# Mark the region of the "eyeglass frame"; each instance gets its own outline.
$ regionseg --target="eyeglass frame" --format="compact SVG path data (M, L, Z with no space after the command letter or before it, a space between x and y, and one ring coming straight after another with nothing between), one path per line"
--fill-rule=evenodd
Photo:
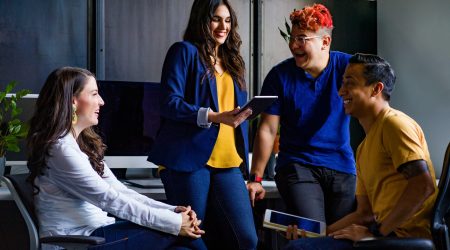
M312 39L321 37L323 37L318 35L316 36L291 36L289 37L289 41L290 43L294 43L302 45L302 46L306 44L307 41Z

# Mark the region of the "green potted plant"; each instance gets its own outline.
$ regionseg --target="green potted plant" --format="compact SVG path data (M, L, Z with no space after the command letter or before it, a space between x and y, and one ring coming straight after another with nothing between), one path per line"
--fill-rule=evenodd
M27 136L28 131L29 127L27 123L19 119L18 116L23 110L17 106L17 101L26 95L30 93L30 91L26 89L19 90L12 94L10 94L17 84L17 82L13 81L8 83L3 91L0 91L0 176L4 174L4 170L6 159L6 152L20 152L19 141Z

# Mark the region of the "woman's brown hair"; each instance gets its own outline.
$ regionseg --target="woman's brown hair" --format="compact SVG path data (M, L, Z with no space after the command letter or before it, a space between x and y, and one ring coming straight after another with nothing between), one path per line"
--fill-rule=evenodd
M192 7L189 20L188 25L184 34L184 40L192 43L198 48L201 59L208 69L207 73L211 73L214 72L214 65L211 61L210 56L215 59L219 56L222 60L224 68L228 71L233 78L237 80L239 86L242 90L246 90L245 77L245 65L243 59L240 54L240 47L242 43L241 39L237 31L238 26L236 14L227 0L195 0ZM216 42L210 31L210 23L218 6L224 4L230 12L231 24L231 28L225 43L218 47L218 56L215 53Z
M50 156L50 148L57 140L72 132L73 97L78 95L83 89L89 77L95 77L92 73L84 69L72 67L63 67L55 70L49 75L39 94L34 113L30 121L30 129L27 138L28 156L28 160L27 164L30 171L29 181L34 185L34 181L37 176L43 174L46 167L46 158ZM104 152L106 148L101 139L92 128L86 128L78 135L77 142L81 150L86 153L93 168L101 177L104 172L104 163L103 165Z

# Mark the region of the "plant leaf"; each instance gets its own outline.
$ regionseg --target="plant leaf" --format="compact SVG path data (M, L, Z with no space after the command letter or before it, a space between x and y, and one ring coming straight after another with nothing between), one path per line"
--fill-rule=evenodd
M12 132L12 134L16 134L15 135L21 130L21 125L20 124L16 126L15 126Z
M281 35L286 42L289 43L289 35L288 35L283 31L279 28L278 28Z
M11 92L14 87L15 87L17 83L16 81L13 81L9 83L8 84L6 87L4 92L7 94Z
M20 91L16 92L16 97L19 99L25 96L26 96L26 95L31 93L31 91L27 89L21 89L23 90L18 90Z
M26 89L19 90L15 93L11 94L11 96L7 98L6 97L14 88L17 84L17 82L13 81L8 83L4 90L5 91L0 91L0 156L5 155L6 151L16 152L20 151L19 143L19 139L23 139L27 136L29 129L29 125L16 117L22 112L21 108L17 106L17 102L23 97L31 92Z
M6 92L0 92L0 103L2 103L2 102L6 96Z
M285 19L285 23L286 31L289 36L291 35L291 28L286 18Z
M20 150L19 146L16 144L8 144L7 146L7 150L13 152L19 152Z

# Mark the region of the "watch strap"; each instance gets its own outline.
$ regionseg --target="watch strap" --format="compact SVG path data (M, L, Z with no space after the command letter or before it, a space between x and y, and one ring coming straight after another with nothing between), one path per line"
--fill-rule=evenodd
M262 183L263 178L258 176L255 174L251 174L249 177L249 182L253 182Z

